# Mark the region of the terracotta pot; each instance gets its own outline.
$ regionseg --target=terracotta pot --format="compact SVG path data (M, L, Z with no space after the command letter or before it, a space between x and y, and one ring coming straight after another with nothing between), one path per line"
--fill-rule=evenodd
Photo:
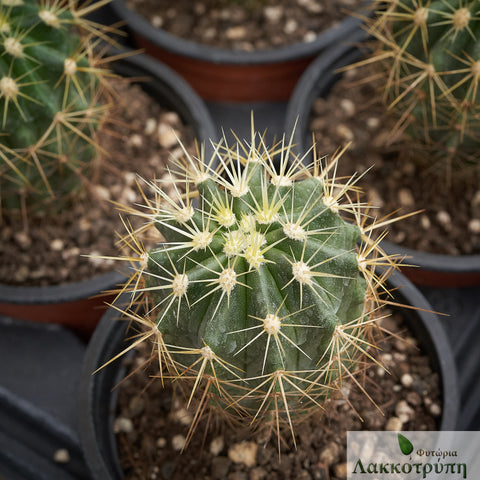
M287 107L285 132L291 132L296 124L294 142L297 146L299 152L306 152L311 143L311 133L309 125L312 106L315 100L320 97L327 97L333 85L340 77L336 70L360 60L360 50L352 45L337 45L321 54L306 70L299 81L292 95ZM401 267L402 272L417 285L436 287L462 287L480 285L480 255L467 255L461 256L443 255L413 250L388 242L382 242L382 247L390 254L396 254L407 257L405 262L416 267ZM364 32L359 31L351 36L358 42L365 38Z
M123 476L119 460L113 428L118 391L114 388L126 374L121 358L113 362L93 375L91 374L131 344L127 338L128 322L118 322L120 312L112 308L107 311L89 344L86 353L80 389L80 435L85 458L94 480L120 480ZM430 356L433 369L439 374L443 401L443 410L438 426L438 430L449 431L455 430L459 411L459 392L457 382L457 373L451 346L439 319L425 298L415 286L399 272L395 272L388 280L388 287L394 291L395 301L418 308L418 310L402 309L402 314L413 334L419 340L419 344L426 354Z
M329 45L348 40L351 33L362 21L358 18L349 15L337 25L319 34L313 42L299 43L284 47L254 52L234 51L207 46L177 37L151 25L149 21L131 9L127 7L125 0L114 0L111 6L116 16L122 20L131 32L135 42L150 55L166 63L181 75L204 99L218 101L284 101L288 99L300 75L317 54Z
M113 271L85 281L57 286L39 287L31 287L13 286L0 284L0 314L16 318L47 323L57 323L67 326L84 337L89 337L105 310L105 302L110 302L115 298L111 295L99 295L103 292L114 289L125 280L125 276L118 272ZM217 134L211 117L203 102L185 81L168 67L144 55L135 55L117 62L113 67L116 73L126 77L142 77L150 79L139 84L145 91L164 106L176 111L185 122L193 127L198 139L206 142L206 149L210 144L207 139L215 139Z

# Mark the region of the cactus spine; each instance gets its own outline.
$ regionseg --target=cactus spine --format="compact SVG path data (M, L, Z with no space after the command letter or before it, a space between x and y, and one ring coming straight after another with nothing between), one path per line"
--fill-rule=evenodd
M89 11L89 7L75 8L76 2L55 0L1 0L0 5L0 120L2 128L2 142L0 148L0 189L3 207L16 209L23 205L37 203L50 198L68 195L94 174L97 149L93 136L105 117L108 107L99 103L102 92L102 77L107 73L98 64L92 49L101 31L82 17Z
M478 86L480 75L480 0L389 0L377 2L379 10L370 24L369 32L376 40L376 48L370 61L382 63L385 80L385 98L398 120L397 127L405 129L412 136L426 145L433 145L436 155L447 159L455 156L464 160L477 161L480 136L480 94Z
M202 392L198 414L207 403L255 423L270 419L276 426L284 422L292 428L294 419L321 405L346 376L352 377L358 357L367 350L369 334L378 300L377 289L383 283L373 270L377 264L393 265L393 259L384 256L371 236L376 224L366 226L362 204L352 200L357 194L354 179L342 184L335 176L337 156L326 167L318 160L308 169L293 155L290 143L282 143L269 150L253 133L249 146L233 147L217 145L215 154L210 161L189 157L178 165L174 188L155 182L148 183L148 190L155 192L156 201L149 201L143 215L165 240L147 252L133 231L126 236L126 243L134 246L139 264L124 289L146 296L148 314L142 317L132 309L129 316L148 328L143 338L154 336L160 361L172 377L191 383L191 399L195 392ZM280 157L280 166L274 164L273 157Z

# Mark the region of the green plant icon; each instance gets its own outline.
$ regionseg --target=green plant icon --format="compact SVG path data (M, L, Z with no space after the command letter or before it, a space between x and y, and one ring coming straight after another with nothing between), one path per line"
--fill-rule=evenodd
M412 452L414 448L412 444L409 439L408 439L404 436L401 434L399 432L397 436L399 445L401 452L405 455L410 455Z

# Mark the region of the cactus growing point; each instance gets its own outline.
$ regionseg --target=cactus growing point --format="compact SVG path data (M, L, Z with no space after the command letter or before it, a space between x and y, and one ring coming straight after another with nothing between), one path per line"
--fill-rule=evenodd
M94 134L104 119L108 110L108 103L104 98L102 104L103 79L108 73L102 66L93 48L104 35L102 28L83 18L93 8L105 3L104 1L92 6L76 6L77 2L56 0L50 1L25 0L13 1L1 0L0 5L0 121L2 129L2 140L0 148L0 189L3 208L16 209L41 202L50 198L66 196L80 187L95 171L98 147L95 143Z
M335 176L336 164L341 153L325 165L318 159L308 168L293 154L291 143L283 141L269 150L253 131L251 143L233 146L217 144L211 160L197 159L185 153L186 159L177 162L173 185L147 181L146 191L154 192L154 200L147 201L143 211L138 212L162 239L157 246L147 251L134 231L129 231L124 240L137 253L124 259L136 261L132 277L126 282L124 290L131 292L134 306L144 305L142 314L132 307L126 316L146 328L139 341L153 336L163 374L190 385L190 401L198 394L201 400L192 427L192 432L204 408L211 406L257 425L266 419L274 425L286 424L293 431L294 420L321 406L334 390L339 390L345 377L353 379L359 357L367 352L385 275L395 264L394 259L385 255L372 236L373 231L384 226L383 222L368 222L367 206L359 202L355 177L344 182ZM375 270L382 265L386 268L383 274Z

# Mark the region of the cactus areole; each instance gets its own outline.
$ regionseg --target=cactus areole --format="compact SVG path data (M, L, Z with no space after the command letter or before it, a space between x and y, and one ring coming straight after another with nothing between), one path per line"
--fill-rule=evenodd
M102 70L92 66L94 28L88 41L81 31L89 23L81 18L82 12L74 9L72 2L24 0L13 1L1 0L0 5L0 118L2 137L0 152L0 187L3 207L17 208L23 195L23 202L32 204L41 199L68 194L79 187L92 173L95 154L93 135L103 117L104 109L98 105L99 97L99 78Z
M270 151L253 147L243 157L228 148L217 147L221 166L214 171L209 164L191 157L182 167L173 192L156 183L149 183L149 188L157 191L158 201L147 216L166 241L142 255L141 267L135 271L145 282L131 281L135 291L147 293L151 323L161 360L168 364L173 377L191 380L195 388L207 392L210 403L257 420L273 411L290 420L290 415L318 407L354 368L359 354L366 350L365 332L369 325L376 285L370 253L375 253L377 244L370 240L362 222L361 204L352 202L351 184L343 185L328 176L335 168L305 168L297 158L289 167L290 146L282 146L280 166L274 165ZM343 219L347 212L354 221Z

